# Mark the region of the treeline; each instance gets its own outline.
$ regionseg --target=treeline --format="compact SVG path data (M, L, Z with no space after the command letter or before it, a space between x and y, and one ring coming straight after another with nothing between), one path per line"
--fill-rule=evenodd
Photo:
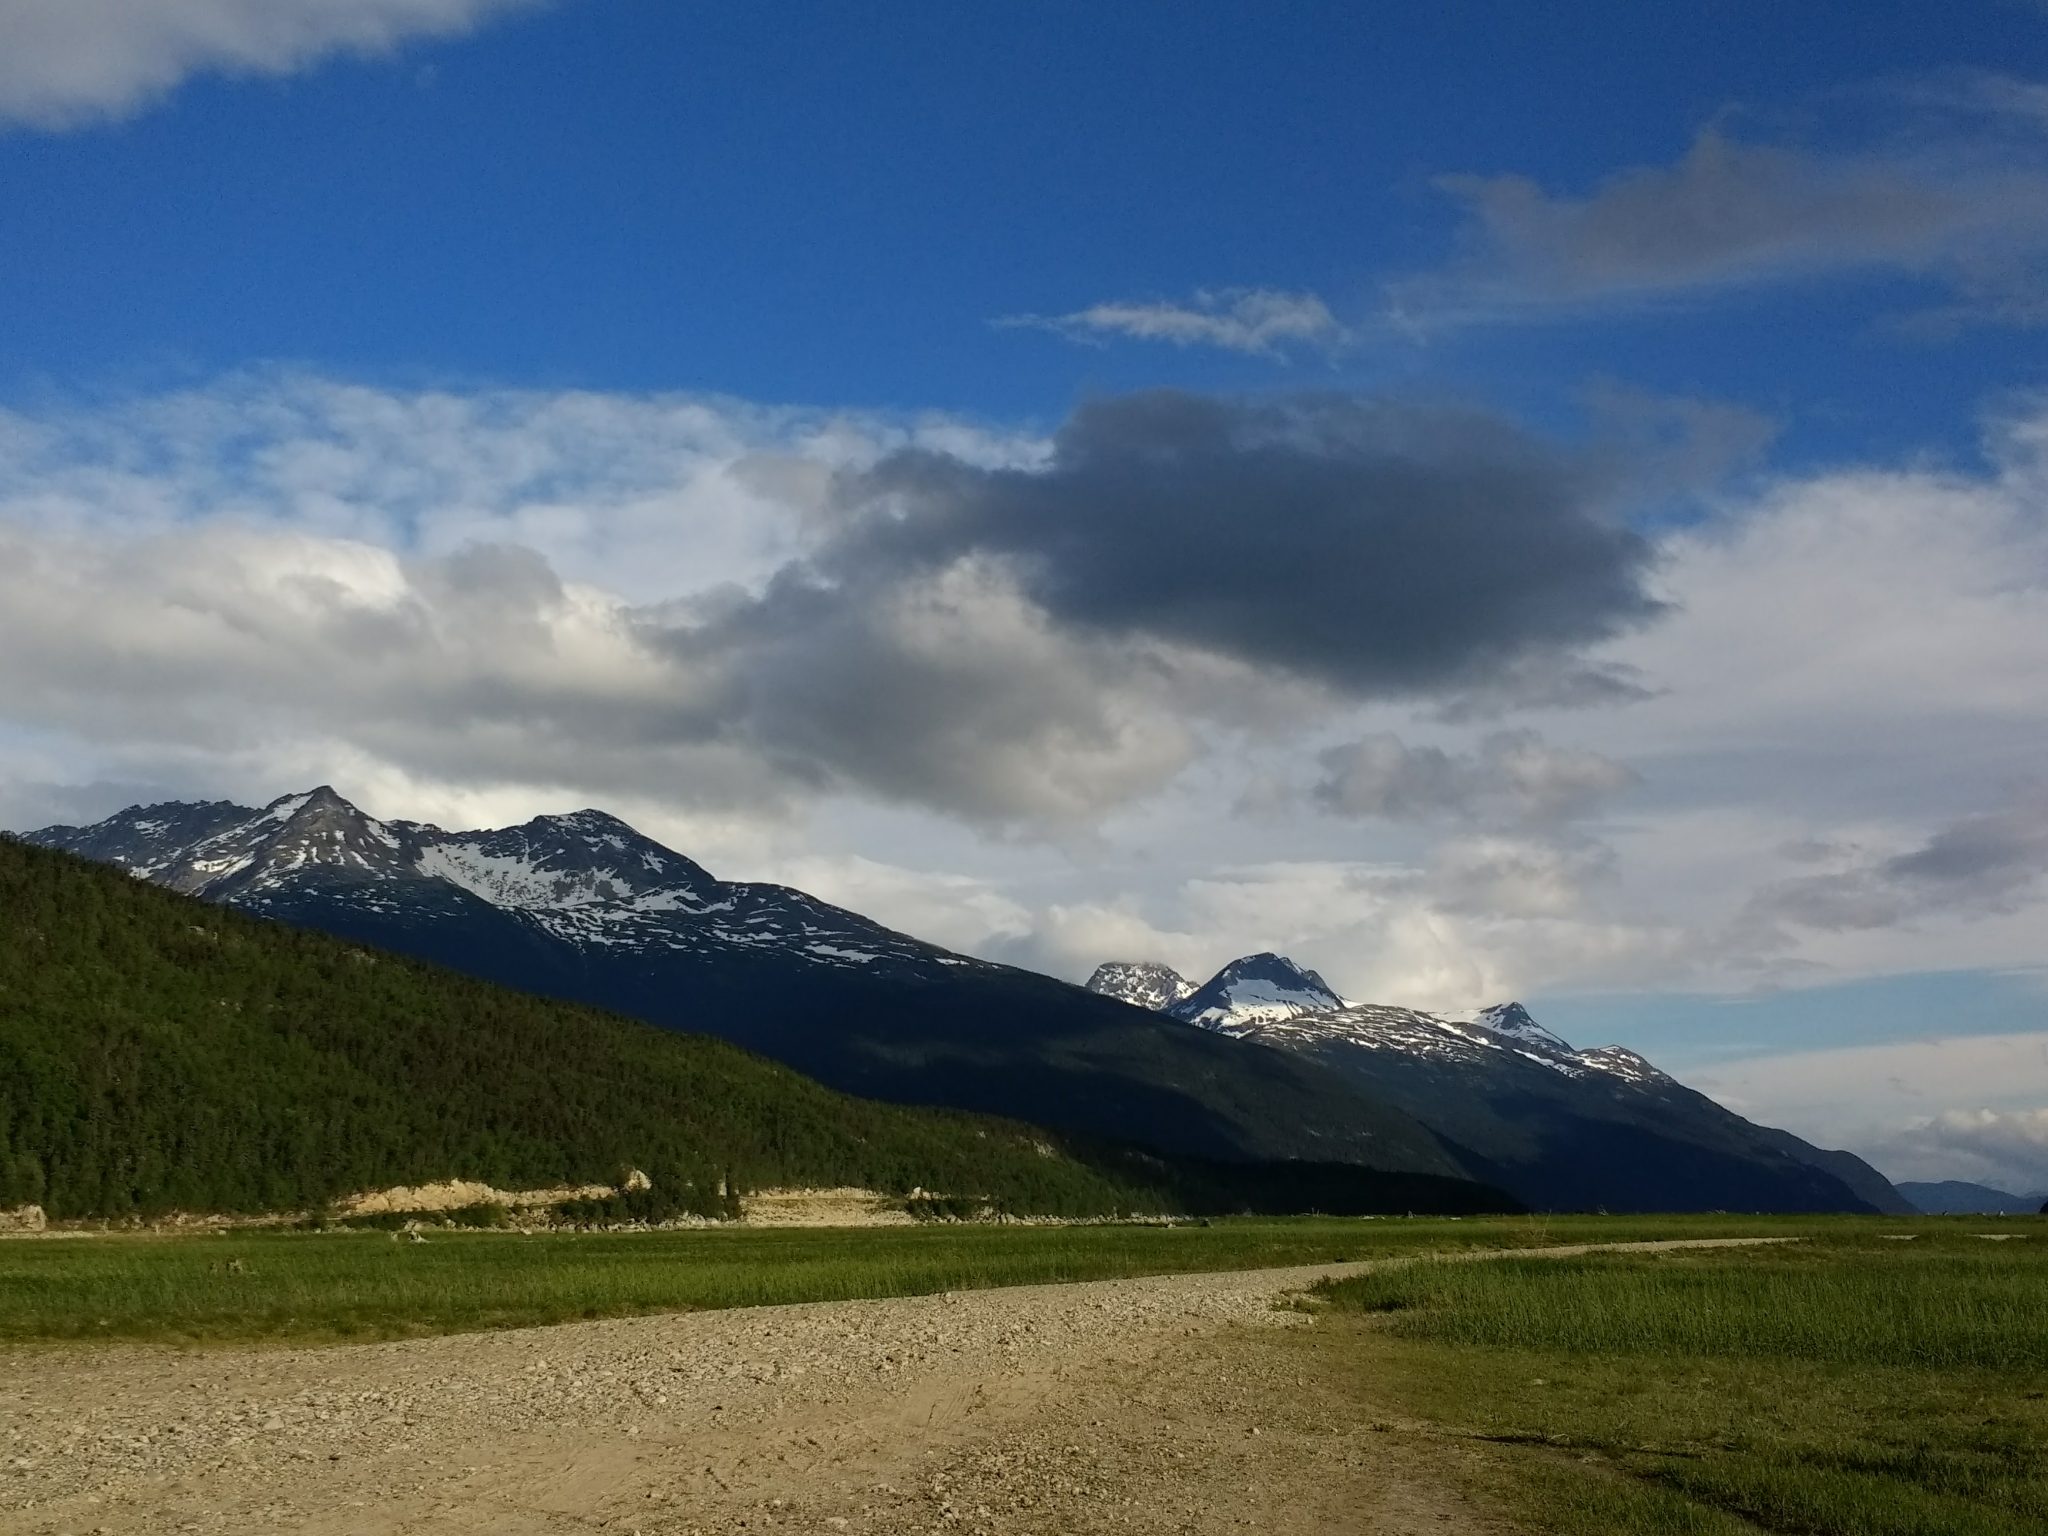
M726 1214L732 1192L772 1187L857 1185L900 1194L922 1189L1022 1214L1087 1215L1160 1209L1169 1192L1113 1166L1091 1166L1044 1132L996 1120L854 1100L732 1046L500 989L440 970L195 902L85 861L0 838L0 1208L38 1202L54 1219L313 1209L355 1191L464 1176L509 1189L616 1181L627 1167L644 1169L675 1213Z

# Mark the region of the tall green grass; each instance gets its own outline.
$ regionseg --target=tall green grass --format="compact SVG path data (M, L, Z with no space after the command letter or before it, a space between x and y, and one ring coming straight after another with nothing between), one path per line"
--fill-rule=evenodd
M1339 1310L1373 1318L1382 1386L1452 1433L1496 1444L1509 1495L1537 1527L1561 1532L1692 1533L1759 1529L1815 1536L2032 1536L2048 1530L2048 1228L2015 1241L1989 1243L1973 1235L1984 1223L1918 1223L1914 1242L1885 1242L1867 1228L1779 1248L1452 1265L1427 1262L1336 1283L1325 1292Z
M1830 1219L1588 1218L1240 1219L1199 1226L935 1226L792 1230L715 1229L601 1234L436 1231L418 1245L377 1232L78 1237L0 1242L0 1343L110 1338L209 1341L391 1337L666 1311L925 1293L984 1287L1403 1256L1421 1252L1753 1231L1830 1231Z
M2048 1370L2048 1298L2039 1251L2024 1244L1977 1241L1907 1255L1853 1245L1705 1254L1691 1252L1509 1260L1484 1265L1427 1263L1344 1282L1337 1295L1350 1308L1400 1313L1394 1325L1404 1335L1479 1345L1583 1352L1810 1360L1856 1365Z

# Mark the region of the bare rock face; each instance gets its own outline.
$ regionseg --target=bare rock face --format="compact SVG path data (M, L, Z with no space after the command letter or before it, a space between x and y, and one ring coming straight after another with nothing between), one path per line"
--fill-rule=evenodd
M0 1209L0 1233L42 1232L48 1228L44 1208L36 1204L28 1204L12 1209Z
M445 1212L485 1204L497 1204L512 1210L551 1206L574 1200L604 1200L620 1193L650 1189L651 1181L643 1171L634 1168L627 1173L620 1185L594 1184L511 1191L496 1188L482 1181L450 1180L417 1186L397 1186L382 1190L361 1192L337 1201L337 1211L346 1216Z

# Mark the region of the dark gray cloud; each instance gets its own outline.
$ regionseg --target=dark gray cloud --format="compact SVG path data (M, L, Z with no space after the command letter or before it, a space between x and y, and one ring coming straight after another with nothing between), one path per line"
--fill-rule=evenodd
M1564 453L1487 414L1322 395L1245 402L1159 392L1093 402L1075 411L1035 468L992 468L928 449L897 452L838 481L809 556L783 569L758 595L651 621L659 648L713 684L711 730L801 774L986 819L1085 819L1156 788L1197 755L1203 724L1301 723L1338 697L1452 699L1535 678L1549 695L1605 676L1581 650L1659 612L1643 587L1652 551L1609 512L1625 482L1609 457Z
M2048 795L2001 811L1970 817L1941 830L1917 851L1888 860L1881 868L1888 879L1935 903L1955 901L1979 908L2002 908L2048 875Z
M1596 753L1552 746L1534 731L1496 732L1467 754L1426 746L1411 747L1390 733L1380 733L1324 751L1319 758L1323 773L1311 790L1314 801L1332 814L1402 821L1458 820L1525 826L1561 823L1593 810L1601 800L1637 782L1632 770Z
M1817 844L1799 849L1802 862L1835 861L1836 868L1780 882L1763 891L1750 907L1753 917L1831 931L1879 929L1939 914L1978 915L2016 910L2048 876L2048 795L2037 795L1996 811L1966 817L1934 833L1919 849L1880 859Z
M1032 470L978 468L928 451L900 452L842 486L845 521L816 564L821 580L851 587L980 555L1004 560L1029 598L1059 622L1093 633L1185 645L1361 696L1433 694L1480 684L1531 658L1557 659L1651 617L1658 609L1642 588L1651 548L1607 513L1618 484L1610 471L1546 445L1499 418L1468 410L1398 405L1333 395L1237 402L1162 391L1084 404L1057 434L1049 464Z
M1209 693L1172 658L1076 639L1051 622L996 572L970 562L928 573L870 573L858 584L823 586L804 573L784 573L759 600L740 603L705 622L653 631L658 646L709 685L699 708L675 721L680 730L733 743L774 765L780 776L818 786L853 785L887 799L924 805L982 820L1077 822L1158 787L1192 757L1196 744L1181 699Z
M1437 181L1469 213L1468 258L1455 269L1394 286L1395 308L1417 323L1538 305L1646 297L1850 269L1887 269L1931 277L1949 286L1972 315L2023 322L2038 319L2048 281L2048 174L2030 159L1989 160L1960 146L1930 145L1911 155L1832 155L1739 140L1708 130L1677 163L1619 171L1583 197L1553 193L1523 175L1451 175Z

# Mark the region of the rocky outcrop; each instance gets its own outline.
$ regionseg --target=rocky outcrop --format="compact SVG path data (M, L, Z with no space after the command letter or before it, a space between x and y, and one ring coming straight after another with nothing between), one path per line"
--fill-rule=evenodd
M417 1186L397 1186L384 1190L359 1193L336 1202L336 1212L344 1217L377 1214L445 1212L490 1204L516 1209L551 1206L574 1200L602 1200L621 1193L651 1188L647 1174L631 1169L619 1186L596 1184L516 1191L501 1190L480 1181L452 1180Z

